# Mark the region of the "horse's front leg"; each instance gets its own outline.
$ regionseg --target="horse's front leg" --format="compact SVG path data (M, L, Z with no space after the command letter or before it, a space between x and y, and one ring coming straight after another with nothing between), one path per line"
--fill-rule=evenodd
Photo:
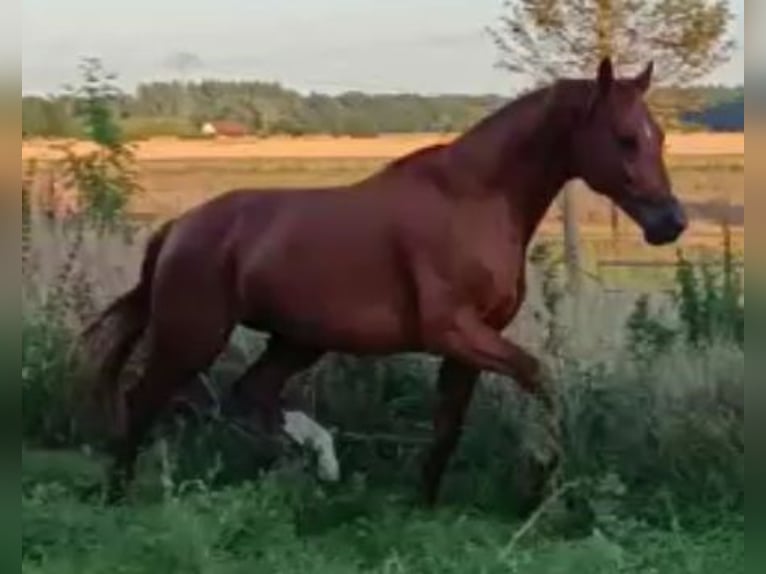
M441 365L438 383L438 403L434 416L434 441L429 451L423 468L422 485L425 502L429 507L435 504L443 475L449 460L456 447L461 435L465 414L470 404L475 384L479 376L479 370L455 360L445 359Z
M444 337L444 353L480 370L484 370L513 378L523 390L539 399L548 411L554 411L554 402L552 394L546 386L540 363L536 358L520 346L505 338L501 334L485 324L472 313L466 312L456 320L453 327Z
M531 475L529 485L530 491L525 498L528 505L523 511L528 512L540 502L549 479L558 467L561 457L561 442L560 419L555 400L543 377L540 362L528 352L516 344L506 339L498 332L486 325L473 314L467 313L457 320L444 338L445 354L476 370L484 370L511 377L527 392L536 397L541 401L546 411L545 423L552 442L552 448L546 461L533 460L534 468L529 469Z

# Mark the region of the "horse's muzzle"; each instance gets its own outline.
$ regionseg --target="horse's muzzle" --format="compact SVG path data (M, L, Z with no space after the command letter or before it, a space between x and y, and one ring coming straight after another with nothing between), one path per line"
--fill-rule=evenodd
M630 198L619 202L622 209L642 227L646 242L655 246L665 245L676 241L688 227L688 219L683 208L676 198L672 198L662 203L646 201L636 198Z

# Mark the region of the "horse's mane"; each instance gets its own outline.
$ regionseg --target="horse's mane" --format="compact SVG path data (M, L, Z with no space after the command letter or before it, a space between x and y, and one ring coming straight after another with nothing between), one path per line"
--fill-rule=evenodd
M416 150L393 160L384 167L383 171L397 170L410 168L415 169L425 166L434 165L432 160L440 158L442 153L461 140L472 135L497 126L498 120L502 121L502 125L506 125L505 119L514 116L522 110L530 106L542 108L555 104L570 111L576 107L581 107L586 93L590 92L591 84L586 80L565 78L525 92L510 100L480 120L451 142L434 144Z
M479 131L496 123L496 120L513 116L523 109L531 106L543 108L547 106L556 105L570 109L581 105L584 100L586 94L590 93L592 82L583 79L569 78L562 78L553 82L526 91L511 99L492 113L486 116L465 133Z

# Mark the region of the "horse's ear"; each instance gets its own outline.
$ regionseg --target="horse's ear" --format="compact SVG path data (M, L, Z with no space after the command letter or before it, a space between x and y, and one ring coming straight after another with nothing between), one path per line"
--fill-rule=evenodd
M604 97L608 95L615 80L614 75L614 70L611 58L606 57L601 60L598 70L598 74L596 84L596 88L589 99L586 109L584 119L588 120L591 119L599 103Z
M651 85L654 71L654 62L650 61L645 70L638 75L635 79L635 83L642 93L646 93L649 89Z
M605 94L610 91L614 82L614 69L612 61L610 57L604 57L599 65L598 74L598 84L600 93Z

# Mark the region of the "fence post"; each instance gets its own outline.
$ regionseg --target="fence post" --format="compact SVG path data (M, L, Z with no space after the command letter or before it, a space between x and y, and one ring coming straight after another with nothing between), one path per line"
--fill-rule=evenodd
M567 287L570 294L576 299L580 293L581 283L580 271L581 267L580 239L578 226L574 184L570 182L565 187L562 194L562 208L564 231L564 257L567 274Z

